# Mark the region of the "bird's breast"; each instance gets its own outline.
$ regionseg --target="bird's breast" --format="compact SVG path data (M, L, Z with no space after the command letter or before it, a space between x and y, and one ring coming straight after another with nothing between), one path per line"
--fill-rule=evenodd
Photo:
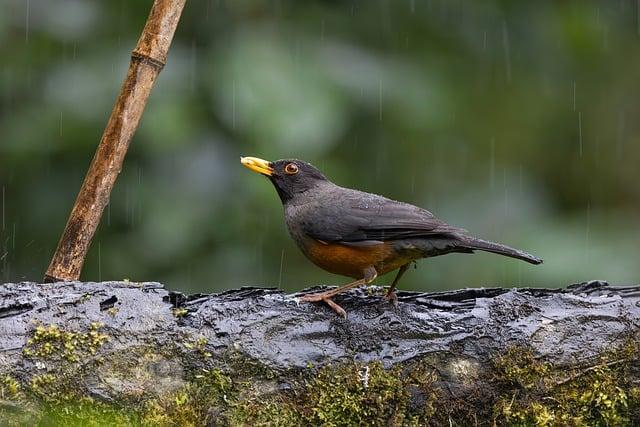
M398 268L412 260L396 252L391 242L384 242L361 246L355 246L338 243L332 243L309 239L307 239L302 247L303 252L313 263L329 272L358 279L363 278L366 270L372 266L376 269L377 273L381 275Z

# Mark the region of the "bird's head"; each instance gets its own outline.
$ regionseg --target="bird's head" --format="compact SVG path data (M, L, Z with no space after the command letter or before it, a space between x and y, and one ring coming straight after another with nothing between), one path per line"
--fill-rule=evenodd
M255 172L259 173L268 177L275 187L281 199L283 204L285 204L298 194L303 193L327 181L326 177L317 169L313 166L300 160L294 159L284 159L271 162L261 159L253 157L241 157L241 164Z

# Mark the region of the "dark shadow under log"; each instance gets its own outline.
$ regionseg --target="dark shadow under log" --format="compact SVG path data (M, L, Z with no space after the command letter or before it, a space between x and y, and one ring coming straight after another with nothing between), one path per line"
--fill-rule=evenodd
M595 281L558 289L518 289L484 288L432 293L399 292L397 309L381 298L382 288L362 288L335 299L350 315L345 321L323 304L297 303L295 296L274 289L244 288L213 295L188 296L167 291L160 284L127 282L34 284L26 283L0 285L0 380L0 412L32 421L44 413L56 419L74 411L56 409L85 399L110 414L139 422L187 422L186 417L195 417L197 424L295 424L294 420L326 425L328 416L339 424L438 424L442 422L491 424L528 423L547 417L552 421L623 422L639 421L640 383L637 336L640 325L640 286L616 287ZM607 394L608 406L593 396ZM596 382L604 389L591 390Z

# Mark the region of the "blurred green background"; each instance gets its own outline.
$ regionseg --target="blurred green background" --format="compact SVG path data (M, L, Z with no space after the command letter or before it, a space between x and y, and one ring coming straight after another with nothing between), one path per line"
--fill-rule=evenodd
M122 279L163 281L169 288L191 292L210 292L251 284L296 289L319 283L341 284L348 280L322 271L303 258L286 233L279 200L269 181L241 167L238 156L250 155L271 159L296 157L312 162L338 183L417 204L481 237L519 247L543 257L546 263L538 267L490 254L452 255L423 261L403 279L402 288L433 290L486 285L558 286L598 277L620 285L640 281L640 27L637 1L423 1L419 0L333 1L188 0L168 61L151 97L85 265L84 280ZM104 0L3 0L0 16L0 183L1 190L0 275L2 281L41 280L111 110L133 48L146 19L152 1Z

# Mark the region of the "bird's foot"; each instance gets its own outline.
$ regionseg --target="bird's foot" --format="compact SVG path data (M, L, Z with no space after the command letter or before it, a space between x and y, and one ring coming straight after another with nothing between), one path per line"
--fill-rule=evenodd
M329 298L326 298L322 300L327 304L340 316L344 319L348 318L347 317L347 314L345 310L339 305Z
M330 292L324 292L315 294L305 295L299 298L299 301L304 302L324 302L328 305L339 315L346 320L347 316L346 311L331 299L332 293Z
M394 308L398 308L398 298L395 289L388 289L390 290L386 293L385 298L388 302L392 304Z
M305 302L318 302L323 300L323 299L327 297L326 292L322 292L320 293L310 294L304 295L298 298L298 301Z

